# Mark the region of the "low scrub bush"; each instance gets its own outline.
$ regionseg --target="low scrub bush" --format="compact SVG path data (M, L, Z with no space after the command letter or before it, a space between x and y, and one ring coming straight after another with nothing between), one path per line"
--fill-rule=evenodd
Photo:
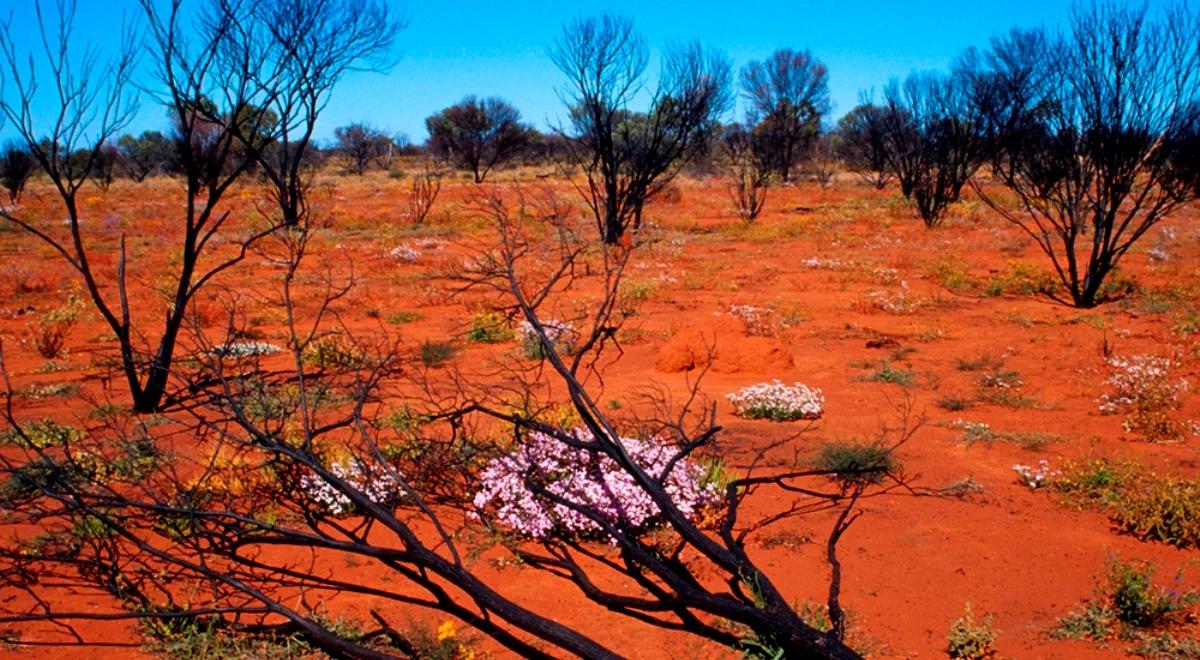
M1158 541L1180 547L1187 548L1200 546L1200 482L1166 478L1142 484L1123 493L1109 508L1109 515L1120 530L1144 540Z
M737 392L726 395L738 416L748 419L765 419L777 421L813 420L822 417L824 400L820 390L799 383L789 386L777 380L767 383L761 383L743 388Z
M454 344L450 342L432 340L428 340L422 343L420 350L420 357L421 361L425 366L433 368L439 367L445 364L454 358L457 352Z
M953 622L948 633L946 653L951 658L966 660L983 660L994 657L996 653L995 644L998 634L993 625L993 620L991 616L986 616L980 621L976 621L969 603L963 616Z

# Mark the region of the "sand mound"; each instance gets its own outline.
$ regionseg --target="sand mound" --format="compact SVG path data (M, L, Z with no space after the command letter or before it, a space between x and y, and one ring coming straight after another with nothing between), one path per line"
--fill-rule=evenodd
M661 372L671 373L694 370L703 366L712 356L712 371L720 373L755 372L770 373L793 365L792 355L778 339L770 337L747 336L743 324L738 320L722 315L687 327L674 334L660 350L655 368Z

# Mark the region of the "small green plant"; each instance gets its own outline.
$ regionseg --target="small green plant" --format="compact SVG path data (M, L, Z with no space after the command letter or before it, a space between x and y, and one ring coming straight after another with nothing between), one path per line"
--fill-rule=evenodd
M839 441L821 445L813 464L816 469L828 472L830 477L846 487L858 487L882 482L888 474L896 472L899 468L890 447L876 441Z
M304 362L312 367L329 370L334 369L351 369L361 365L365 361L365 357L361 349L354 344L352 340L340 333L332 333L318 337L309 343L303 350L301 355Z
M421 313L413 311L401 311L389 315L386 319L388 323L395 325L411 323L422 319L424 317Z
M958 292L973 286L974 282L966 265L961 259L949 256L942 256L926 265L926 273L928 277L950 291Z
M1178 638L1166 631L1156 634L1137 634L1137 643L1128 650L1131 654L1156 660L1194 660L1200 657L1200 642L1194 639Z
M1195 592L1181 590L1178 585L1182 580L1182 571L1176 574L1175 587L1170 590L1155 586L1152 581L1154 566L1146 561L1123 562L1114 555L1106 566L1107 589L1105 594L1117 619L1123 623L1140 628L1147 628L1161 624L1174 615L1189 608L1199 598Z
M1089 601L1066 616L1059 618L1056 625L1050 632L1051 637L1057 639L1092 639L1098 641L1103 641L1111 635L1115 622L1115 617L1112 612L1104 603L1094 601Z
M971 372L985 370L999 370L1003 365L1003 360L994 357L986 353L974 358L958 358L956 361L956 368L960 371L966 371Z
M509 325L507 319L503 314L496 312L482 312L473 316L471 328L467 332L467 340L474 343L499 343L513 340L517 335Z
M875 370L863 376L861 380L872 382L879 382L897 385L903 387L909 387L914 385L917 379L916 374L910 370L893 367L889 361L883 360Z
M963 616L953 622L947 636L947 655L951 658L970 660L982 660L994 657L996 653L995 644L998 634L993 625L993 619L990 615L977 622L968 602Z
M0 432L0 445L7 445L16 446L28 449L42 449L74 443L83 439L86 435L83 431L72 426L59 424L50 418L45 418L22 425L20 431L14 427Z
M1133 463L1115 463L1103 458L1097 458L1089 461L1068 461L1062 468L1061 478L1054 482L1053 488L1061 494L1063 503L1081 508L1091 506L1106 507L1120 500L1124 495L1125 490L1137 480L1137 465Z
M84 309L84 303L74 294L70 294L66 303L59 307L37 316L34 325L33 341L35 348L40 356L47 359L55 359L63 355L67 337L77 322L80 315Z
M1055 283L1052 275L1048 272L1029 262L1019 261L1009 261L998 275L984 282L982 290L985 295L994 297L1009 294L1028 295L1045 293L1055 290Z
M1147 561L1139 560L1124 562L1115 553L1107 560L1103 584L1098 584L1095 590L1095 597L1071 614L1061 619L1052 636L1071 639L1090 638L1099 641L1106 640L1119 626L1123 636L1133 636L1137 630L1158 627L1177 619L1200 598L1198 592L1183 590L1180 586L1182 579L1182 570L1176 574L1173 587L1169 590L1153 584L1154 566Z
M457 352L453 343L444 341L427 340L421 344L420 353L420 360L426 367L435 368L442 366L454 358Z

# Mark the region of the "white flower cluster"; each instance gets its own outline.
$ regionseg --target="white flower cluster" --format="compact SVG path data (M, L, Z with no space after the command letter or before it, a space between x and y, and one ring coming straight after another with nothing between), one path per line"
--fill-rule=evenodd
M800 261L800 265L813 269L830 270L840 270L847 267L844 262L834 259L825 259L817 257L811 257Z
M871 306L883 312L894 314L908 314L917 311L924 303L921 297L913 294L908 289L907 282L901 281L899 290L893 292L878 290L869 292L868 296Z
M872 275L880 284L889 285L897 284L902 282L899 270L888 267L880 267L872 270Z
M824 399L819 389L809 387L800 383L788 386L776 379L769 383L760 383L743 388L737 392L726 395L733 406L737 415L749 419L768 419L778 421L788 421L806 419L812 420L820 418L823 413Z
M407 243L403 243L391 249L388 253L392 258L408 263L413 263L421 258L422 252L414 246Z
M570 353L574 343L574 329L570 322L553 319L540 319L542 329L554 350L560 353ZM518 335L526 353L530 356L538 358L545 357L545 352L538 334L533 325L523 318L518 325Z
M968 444L978 441L987 441L995 438L995 434L989 425L984 422L974 421L970 421L958 418L950 425L963 431L963 441Z
M280 346L268 342L254 341L248 342L230 342L216 346L209 353L217 357L238 359L242 358L271 355L282 350Z
M378 504L393 502L402 493L402 486L393 476L390 469L380 466L373 467L354 457L349 457L332 464L328 469L335 477L354 489L360 492L370 500ZM310 498L328 512L334 515L345 515L351 513L355 507L350 498L320 476L314 473L302 476L300 482L301 486Z
M1059 475L1059 472L1051 469L1047 460L1043 459L1038 462L1037 467L1020 464L1014 464L1013 469L1021 483L1031 489L1038 489L1046 485L1055 477Z
M749 305L731 305L728 310L728 314L742 322L748 334L756 336L769 336L774 334L776 324L771 310L765 308Z
M1111 357L1107 363L1115 370L1104 383L1115 391L1101 395L1098 400L1099 411L1103 414L1116 414L1149 400L1168 404L1177 401L1179 395L1188 389L1188 382L1184 379L1172 380L1169 374L1174 365L1170 359L1152 355L1135 355L1128 357Z

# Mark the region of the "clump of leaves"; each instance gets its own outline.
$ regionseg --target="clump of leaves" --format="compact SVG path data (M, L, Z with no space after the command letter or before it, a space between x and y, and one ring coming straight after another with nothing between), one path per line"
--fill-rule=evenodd
M0 483L0 502L7 504L29 497L36 497L44 491L60 490L87 481L92 476L85 472L83 468L72 461L60 461L46 457L38 457L12 470L8 479Z
M16 446L28 449L42 449L74 443L83 439L86 434L81 430L69 425L62 425L49 418L45 418L22 425L20 429L12 428L0 432L0 445Z
M946 652L950 658L969 660L981 660L994 657L996 653L995 643L998 633L993 626L993 617L989 615L984 617L981 621L976 621L970 605L967 603L964 615L952 623L947 638L947 645Z

